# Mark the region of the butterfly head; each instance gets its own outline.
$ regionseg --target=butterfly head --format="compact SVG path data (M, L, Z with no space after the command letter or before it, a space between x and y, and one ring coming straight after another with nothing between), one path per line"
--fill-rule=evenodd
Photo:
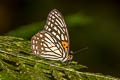
M68 59L65 61L70 61L74 58L72 57L74 56L70 55L65 57Z
M62 60L62 62L68 62L72 60L73 58L73 56L71 55L67 56L63 59L65 60Z

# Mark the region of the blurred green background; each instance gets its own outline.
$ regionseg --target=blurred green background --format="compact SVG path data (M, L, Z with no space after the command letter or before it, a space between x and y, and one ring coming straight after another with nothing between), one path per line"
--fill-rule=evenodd
M105 0L96 1L86 0L36 0L1 0L0 3L0 35L7 35L12 36L21 37L25 39L30 40L30 39L34 34L43 29L45 22L47 16L50 11L55 8L59 10L63 15L64 16L69 30L70 36L71 46L70 46L72 51L76 51L85 47L88 46L89 50L86 50L79 53L73 54L74 58L72 59L82 64L88 66L88 69L83 71L93 72L100 73L107 75L111 75L113 76L120 77L120 25L120 5L120 1L114 0L105 1Z

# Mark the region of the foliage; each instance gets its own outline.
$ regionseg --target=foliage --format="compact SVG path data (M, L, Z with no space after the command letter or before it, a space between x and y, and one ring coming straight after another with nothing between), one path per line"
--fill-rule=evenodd
M21 26L21 27L7 33L6 35L12 36L21 37L25 39L30 39L32 36L33 35L38 32L42 30L44 28L45 22L46 21L41 21L43 22L38 22L23 26ZM91 24L93 20L89 17L87 16L82 15L84 14L77 13L75 14L71 14L73 15L68 16L65 18L66 22L66 24L69 24L67 25L70 29L71 27L87 25Z
M18 37L23 37L21 38L28 39L32 37L30 36L32 36L39 31L43 29L42 28L41 26L43 26L44 21L42 22L40 22L27 25L23 26L21 26L21 27L7 33L6 35Z
M57 61L52 61L44 59L39 58L33 55L32 56L32 52L30 48L30 41L27 41L21 38L5 36L0 36L0 80L34 80L117 80L119 79L109 76L100 75L86 72L80 72L80 69L85 68L87 67L80 65L73 61L67 64L68 63L64 63Z

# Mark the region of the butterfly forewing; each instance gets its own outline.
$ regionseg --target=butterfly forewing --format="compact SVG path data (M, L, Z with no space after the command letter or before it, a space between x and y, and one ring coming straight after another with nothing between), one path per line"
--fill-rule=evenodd
M62 41L66 41L68 45L68 46L67 50L68 48L67 53L68 55L69 51L69 45L70 47L69 41L69 37L68 30L66 24L62 15L58 10L55 9L51 11L48 15L45 27L45 31L46 30L52 34L57 40L57 41L62 42Z

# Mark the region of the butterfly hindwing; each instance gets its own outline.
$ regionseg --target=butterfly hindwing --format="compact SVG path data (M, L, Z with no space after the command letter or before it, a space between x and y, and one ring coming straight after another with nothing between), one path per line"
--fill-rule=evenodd
M64 56L65 57L66 56L63 47L62 49L62 45L58 42L57 41L49 32L45 31L40 31L42 32L39 32L35 35L32 37L32 49L34 54L41 57L45 57L46 59L57 60L62 60Z

